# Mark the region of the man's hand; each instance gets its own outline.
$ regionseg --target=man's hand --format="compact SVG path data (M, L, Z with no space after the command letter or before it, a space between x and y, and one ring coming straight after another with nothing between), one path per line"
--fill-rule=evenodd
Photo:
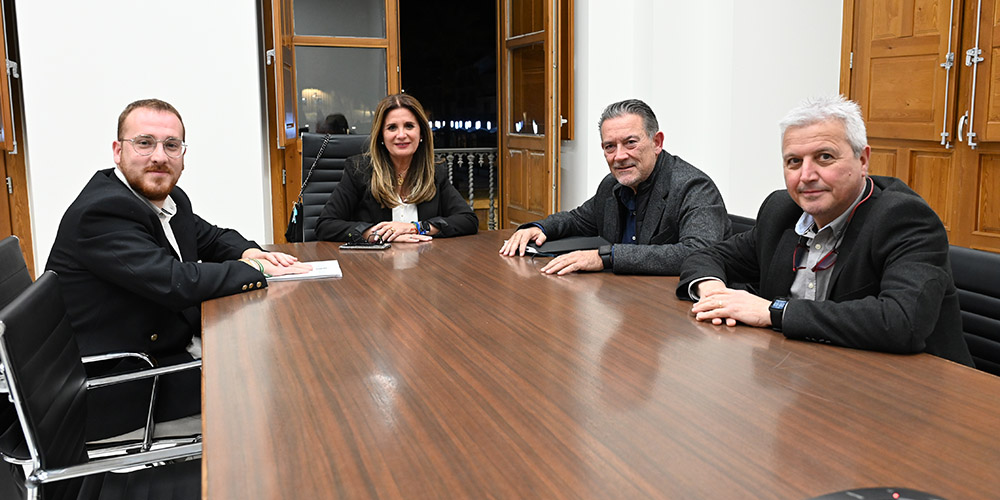
M547 264L541 270L542 273L563 275L578 271L600 271L604 269L603 261L600 256L598 250L580 250L561 255L555 258Z
M255 268L259 269L254 262L259 262L263 268L264 273L271 276L278 276L290 274L298 274L307 272L313 269L311 265L299 262L297 258L294 256L279 252L270 252L264 251L258 248L252 248L244 251L240 259Z
M541 245L546 241L546 237L543 231L537 226L531 226L526 228L518 230L505 242L499 252L501 255L510 256L525 255L527 244L533 241L536 245Z
M692 306L692 312L698 321L710 321L715 325L735 326L737 322L757 327L771 327L769 306L771 302L745 291L729 289L719 280L709 280L698 284L698 292L701 299Z
M297 257L279 252L268 252L258 248L253 248L245 250L240 257L246 259L256 259L267 262L275 266L287 267L296 264L298 261Z

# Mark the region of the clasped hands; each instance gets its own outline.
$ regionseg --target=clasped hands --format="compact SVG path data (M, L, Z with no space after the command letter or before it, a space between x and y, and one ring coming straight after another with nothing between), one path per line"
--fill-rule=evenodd
M710 321L715 325L735 326L739 322L756 327L770 327L771 323L769 310L770 302L765 299L745 291L727 288L723 282L715 279L710 279L696 284L697 292L700 299L693 305L691 312L698 321Z
M245 249L240 258L253 262L259 262L263 269L263 274L271 276L277 276L293 274L300 274L312 270L312 266L298 261L297 257L279 252L268 252L258 248Z
M398 242L402 243L431 241L434 238L429 234L435 230L433 228L429 229L428 234L419 235L416 227L413 223L405 222L399 222L385 221L377 224L365 231L362 235L365 241L372 242L382 241L385 242Z
M603 262L597 250L580 250L557 256L540 269L541 273L548 274L564 275L578 271L600 271L604 269ZM515 231L498 252L505 256L524 256L526 252L527 243L533 242L537 245L542 245L547 239L543 231L535 225Z

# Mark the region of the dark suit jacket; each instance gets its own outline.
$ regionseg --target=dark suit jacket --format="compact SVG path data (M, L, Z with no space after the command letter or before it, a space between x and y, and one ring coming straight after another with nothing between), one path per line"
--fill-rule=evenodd
M619 244L624 229L622 225L624 209L618 199L618 191L625 188L610 173L602 181L594 196L575 209L554 214L538 222L549 240L572 236L600 236L613 243L613 272L623 274L644 274L677 275L684 260L692 251L720 241L729 235L731 226L723 200L713 181L705 174L680 158L661 150L651 175L656 177L636 240L638 244Z
M213 226L193 213L189 198L179 187L170 192L178 208L170 223L183 259L179 260L167 240L158 217L119 180L111 168L97 172L67 210L62 220L46 267L58 274L68 314L83 355L117 351L145 352L166 364L191 360L185 349L194 334L200 334L200 303L205 300L266 286L266 281L260 272L237 260L245 249L258 247L234 231ZM157 414L158 421L198 413L200 406L200 376L196 371L187 375L186 388L174 387L184 376L164 377ZM124 403L111 397L148 404L148 396L133 388L108 397L107 402L88 405L93 408L106 404L118 408ZM115 416L108 416L106 428L96 433L129 431L145 422L125 422Z
M959 303L951 272L947 235L941 221L924 200L897 178L872 176L875 187L870 199L859 206L846 230L829 283L827 301L791 300L786 307L782 322L783 334L789 338L895 353L928 352L972 367L972 360L962 336ZM795 275L792 269L793 252L799 238L793 228L802 212L784 189L771 194L761 206L754 229L695 253L684 263L677 292L679 298L688 298L688 285L695 279L712 276L728 282L760 283L758 295L768 300L789 295Z
M364 155L348 157L343 177L330 196L317 222L316 235L319 240L334 241L351 241L350 233L359 236L371 226L379 222L392 220L392 209L380 206L371 193L370 185L372 168L370 158ZM448 181L446 169L437 169L435 173L436 195L430 200L417 204L419 221L428 221L440 231L434 237L445 237L475 234L478 230L478 218L465 200Z

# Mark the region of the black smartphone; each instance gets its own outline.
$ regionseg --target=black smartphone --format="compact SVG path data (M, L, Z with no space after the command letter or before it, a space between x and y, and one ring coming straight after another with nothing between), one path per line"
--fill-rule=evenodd
M339 248L342 250L384 250L391 247L391 243L377 243L355 242L343 243Z

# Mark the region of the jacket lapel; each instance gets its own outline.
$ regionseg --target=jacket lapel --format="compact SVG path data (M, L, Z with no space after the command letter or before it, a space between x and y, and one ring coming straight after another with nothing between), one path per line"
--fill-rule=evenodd
M881 195L881 189L872 182L873 190L869 199L864 201L857 207L853 218L849 221L844 233L843 238L838 248L837 260L831 271L830 281L827 286L827 295L832 296L832 292L838 279L844 268L851 260L851 256L858 247L858 239L868 214L874 205L876 200Z
M177 244L182 254L180 257L184 262L193 262L198 260L198 252L195 231L192 218L180 216L180 207L178 207L178 213L171 218L170 223ZM162 239L161 245L176 255L162 230L162 226L157 218L156 224L161 229L158 233L158 238Z
M622 235L621 230L621 214L619 209L620 205L618 201L618 190L625 188L620 184L616 184L612 189L611 196L604 200L604 217L603 224L605 237L613 244L621 243Z
M657 165L660 170L657 174L656 182L652 189L643 219L643 223L640 228L638 236L638 242L642 244L648 244L657 233L664 230L659 224L663 220L663 213L666 209L667 204L666 202L669 192L667 188L670 184L670 171L666 168L661 168Z
M774 277L771 290L762 290L766 296L764 298L772 298L780 296L787 296L795 277L792 260L795 249L799 239L793 228L789 228L784 230L772 256L771 255L770 268L766 273Z

